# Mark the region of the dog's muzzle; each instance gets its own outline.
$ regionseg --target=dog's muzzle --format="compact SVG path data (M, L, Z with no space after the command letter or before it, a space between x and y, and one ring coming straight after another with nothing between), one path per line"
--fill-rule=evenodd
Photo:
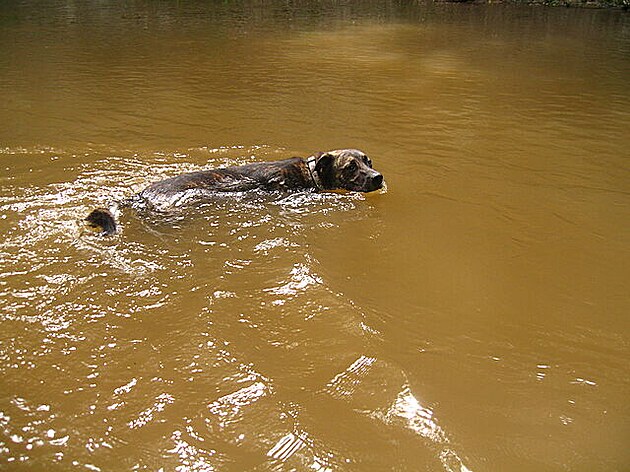
M375 189L379 189L382 187L383 183L383 178L382 174L378 173L372 177L371 182L372 184Z
M364 191L371 192L382 188L383 184L383 175L376 171L372 170L368 176L365 181L365 187Z

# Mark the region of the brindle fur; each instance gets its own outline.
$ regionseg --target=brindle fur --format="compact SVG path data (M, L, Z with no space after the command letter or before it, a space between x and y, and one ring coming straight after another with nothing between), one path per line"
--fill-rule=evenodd
M166 210L195 202L199 202L224 192L241 192L253 190L272 191L345 189L350 191L369 192L381 189L383 182L383 176L373 169L370 159L361 150L347 149L318 153L307 160L297 157L279 161L255 163L183 174L154 183L125 202L129 206L134 206L156 210ZM109 210L100 208L92 211L85 220L93 227L106 235L116 233L115 219ZM309 169L309 160L314 160L314 167Z

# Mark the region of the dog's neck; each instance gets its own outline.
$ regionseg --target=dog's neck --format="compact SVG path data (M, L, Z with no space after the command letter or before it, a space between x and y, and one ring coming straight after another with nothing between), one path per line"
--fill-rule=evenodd
M317 190L324 190L324 187L318 174L316 168L317 158L314 156L310 156L306 161L308 171L313 182L314 186Z

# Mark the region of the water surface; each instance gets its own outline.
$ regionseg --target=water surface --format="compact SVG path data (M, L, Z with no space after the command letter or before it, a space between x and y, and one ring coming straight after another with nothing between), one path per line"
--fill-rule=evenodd
M630 396L628 317L630 170L630 17L623 12L519 7L381 2L102 2L95 4L23 1L0 5L0 295L0 468L4 470L284 470L609 471L629 468ZM127 209L119 215L123 232L105 240L85 231L79 221L94 207L126 198L154 181L186 171L282 158L342 147L363 148L386 178L388 189L372 194L311 193L234 195L169 218L147 220Z

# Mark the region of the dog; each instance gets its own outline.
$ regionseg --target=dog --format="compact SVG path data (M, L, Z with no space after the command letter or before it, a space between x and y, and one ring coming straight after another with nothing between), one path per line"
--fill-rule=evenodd
M223 192L243 192L255 190L268 191L289 191L312 190L316 191L337 190L346 190L354 192L371 192L383 188L383 175L373 169L371 159L363 152L356 149L343 149L317 153L305 159L297 157L271 162L261 162L182 174L152 184L123 203L128 206L160 211L204 200ZM118 228L113 214L108 209L96 208L84 219L92 229L106 235L116 234Z

